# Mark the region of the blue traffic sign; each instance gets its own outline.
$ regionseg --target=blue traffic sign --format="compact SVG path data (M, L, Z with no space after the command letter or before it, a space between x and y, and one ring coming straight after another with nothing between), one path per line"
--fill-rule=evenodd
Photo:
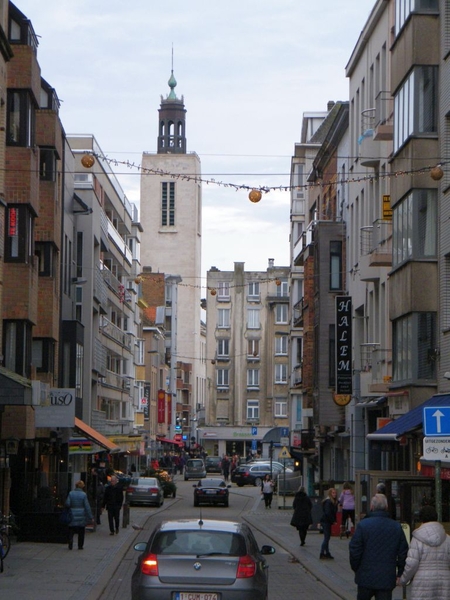
M289 437L289 428L286 427L282 427L281 430L281 437Z
M450 436L450 406L442 406L432 407L428 406L423 408L423 427L425 436Z
M252 429L252 435L257 435L257 428L256 426L252 426L251 431Z

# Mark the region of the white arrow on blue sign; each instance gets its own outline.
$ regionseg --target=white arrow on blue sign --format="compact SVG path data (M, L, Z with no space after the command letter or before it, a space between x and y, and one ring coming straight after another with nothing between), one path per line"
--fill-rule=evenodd
M423 408L423 427L425 436L450 436L450 406L444 406L432 407L428 406Z

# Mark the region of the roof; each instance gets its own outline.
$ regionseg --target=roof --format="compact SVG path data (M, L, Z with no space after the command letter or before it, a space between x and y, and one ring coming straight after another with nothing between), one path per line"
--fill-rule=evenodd
M194 529L226 531L231 532L237 532L241 530L243 525L237 522L207 519L203 519L178 519L163 521L160 526L160 530L190 530Z
M414 408L405 414L376 431L367 435L367 439L374 440L390 440L395 441L402 436L407 433L422 426L423 424L423 408L429 406L450 406L450 395L446 394L432 396L432 397L420 405Z

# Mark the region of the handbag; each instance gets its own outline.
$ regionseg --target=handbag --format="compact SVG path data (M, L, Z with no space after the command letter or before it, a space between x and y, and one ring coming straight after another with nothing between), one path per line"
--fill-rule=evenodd
M70 507L64 507L60 515L60 523L67 525L71 525L70 524L72 520L72 512Z

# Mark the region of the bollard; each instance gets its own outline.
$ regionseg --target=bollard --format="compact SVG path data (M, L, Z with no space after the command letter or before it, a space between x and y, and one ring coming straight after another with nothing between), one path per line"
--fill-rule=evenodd
M130 511L130 507L129 505L126 501L123 505L122 520L122 527L125 528L129 525Z

